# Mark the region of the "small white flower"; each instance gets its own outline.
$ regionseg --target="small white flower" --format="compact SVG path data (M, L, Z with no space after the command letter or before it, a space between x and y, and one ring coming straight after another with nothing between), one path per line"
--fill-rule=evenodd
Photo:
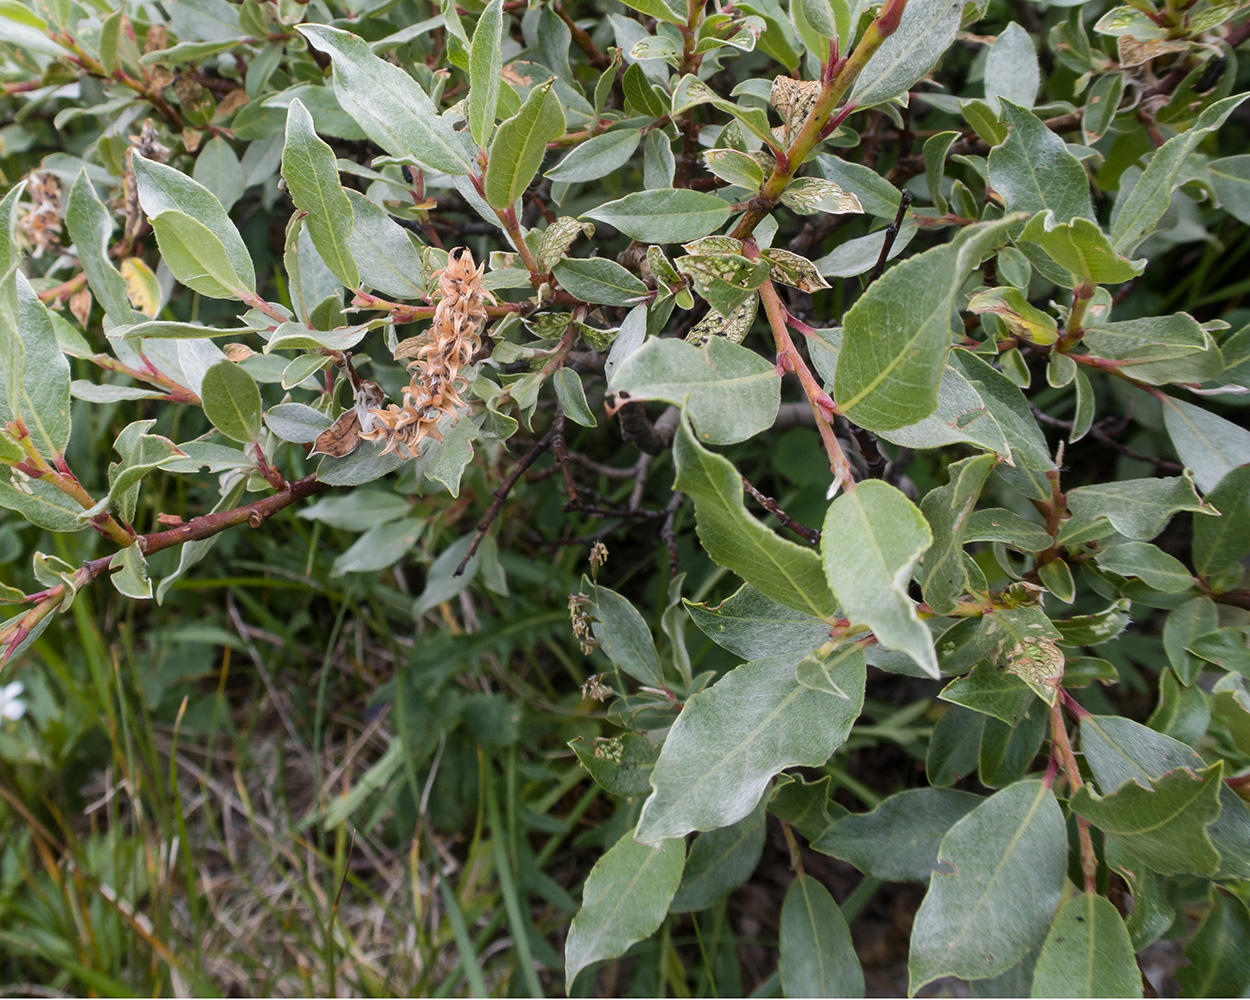
M14 721L21 719L25 713L26 709L25 703L21 701L20 697L24 691L24 685L20 682L14 682L0 688L0 717Z

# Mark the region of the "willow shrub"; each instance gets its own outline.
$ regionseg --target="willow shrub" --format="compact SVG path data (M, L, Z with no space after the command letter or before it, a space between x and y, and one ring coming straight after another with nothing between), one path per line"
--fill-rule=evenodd
M573 749L633 825L590 870L564 949L566 983L657 932L669 914L706 910L751 875L771 812L792 839L878 878L927 884L910 936L911 991L951 975L1004 994L1141 996L1137 954L1164 936L1186 941L1179 984L1192 995L1240 995L1250 984L1249 635L1243 561L1250 547L1250 438L1233 409L1250 386L1250 335L1232 262L1245 257L1250 188L1243 103L1246 2L1074 2L751 0L731 5L591 2L195 2L114 7L103 0L4 0L2 24L8 185L0 210L0 505L46 531L96 535L98 556L79 565L36 551L37 593L5 587L12 613L0 628L7 680L35 639L91 584L158 605L173 579L193 574L217 535L331 489L364 530L345 569L374 572L402 560L422 526L395 495L458 498L466 466L487 456L514 466L485 519L432 566L416 615L478 580L502 588L509 488L548 446L566 475L570 508L590 509L568 467L566 436L672 455L675 491L660 533L678 558L673 513L692 510L701 552L741 582L721 604L682 600L682 576L634 583L662 616L587 577L569 600L574 629L599 675L587 693L607 702L607 734ZM850 814L816 776L856 734L869 667L932 710L921 788L883 782L877 809ZM788 995L856 995L865 985L845 919L828 890L799 866L780 915L780 980ZM780 411L824 449L794 503L825 511L819 529L746 497L735 445L774 434ZM98 409L137 415L116 434L115 453L66 463L70 435ZM151 495L172 476L217 484L211 511L155 509ZM696 673L689 651L701 631L741 665ZM1119 687L1125 669L1154 710L1130 719ZM167 548L180 551L154 583L148 560Z

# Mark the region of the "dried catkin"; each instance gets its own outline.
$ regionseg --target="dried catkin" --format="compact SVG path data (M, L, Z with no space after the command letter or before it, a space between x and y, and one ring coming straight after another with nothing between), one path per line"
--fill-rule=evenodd
M427 437L443 440L438 426L444 414L458 420L467 405L460 393L467 388L467 380L460 374L481 345L480 332L487 317L485 302L495 298L482 287L484 264L476 267L471 253L466 247L451 251L446 267L435 273L438 300L429 334L409 365L410 383L404 390L403 406L389 404L383 409L372 409L373 427L360 435L368 441L387 441L383 453L397 453L415 459L422 440Z
M31 173L28 191L32 204L20 222L20 228L33 250L32 257L37 258L60 250L62 229L60 185L54 175L46 173Z

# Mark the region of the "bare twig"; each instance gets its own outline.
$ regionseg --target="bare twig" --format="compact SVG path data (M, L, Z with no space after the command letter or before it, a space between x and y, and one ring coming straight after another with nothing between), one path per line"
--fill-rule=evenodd
M576 484L568 467L568 454L564 437L565 423L565 417L562 406L557 402L556 414L552 427L552 448L555 461L564 479L566 493L568 500L563 510L567 511L575 509L580 506Z
M762 507L778 519L782 526L789 529L809 543L815 545L819 544L821 532L817 529L809 528L795 521L781 509L775 500L765 495L749 482L746 477L742 476L742 482L745 489Z
M473 542L455 571L453 577L462 575L494 522L498 519L505 501L513 488L528 469L551 444L554 434L554 426L531 447L529 451L522 457L513 471L499 488L492 494L494 499L489 509L479 523Z
M868 279L869 285L879 278L883 272L909 206L914 196L909 189L904 188L901 193L900 204L894 221L887 229L879 257Z

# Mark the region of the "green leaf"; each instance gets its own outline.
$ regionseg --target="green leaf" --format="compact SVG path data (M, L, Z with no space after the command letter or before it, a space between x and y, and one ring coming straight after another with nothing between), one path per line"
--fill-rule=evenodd
M1049 712L1044 701L1034 699L1020 724L1012 726L993 718L986 718L983 725L978 753L978 770L981 783L991 788L1001 788L1019 780L1027 774L1040 750L1048 728Z
M1250 224L1250 155L1239 155L1212 160L1208 166L1208 175L1213 189L1223 208L1241 222Z
M610 739L597 737L592 744L587 744L579 737L568 744L595 782L611 794L629 798L646 796L650 791L650 777L659 754L659 748L652 745L645 736L624 732L621 736Z
M146 560L138 544L136 543L123 548L114 555L109 564L111 572L110 579L116 589L124 596L136 599L148 600L152 598L152 584L148 573Z
M828 651L823 649L815 651L806 656L796 665L795 678L803 686L844 698L849 697L834 678L843 672L862 670L866 665L866 658L862 644L852 642Z
M779 971L784 994L788 997L862 997L865 991L864 977L846 921L827 889L816 879L800 873L787 891L781 913Z
M340 183L335 155L332 149L316 135L311 116L299 99L292 101L288 109L282 161L282 175L293 200L298 208L306 213L305 223L314 246L334 275L350 289L359 285L359 273L349 248L349 241L353 226L353 208Z
M827 60L828 42L839 37L839 32L830 0L794 0L790 6L792 19L800 37L808 49L823 63Z
M233 287L242 287L249 291L255 291L255 277L251 254L236 228L215 195L201 184L172 167L146 159L136 153L131 157L141 206L152 222L164 256L164 246L156 220L172 210L190 217L195 227L179 226L183 239L202 240L206 237L194 233L206 233L214 248L202 250L207 260L217 260L223 253L237 279ZM191 259L195 259L200 248L193 243L188 248ZM173 270L174 265L167 257L166 261ZM217 267L227 273L219 262Z
M73 532L87 528L81 517L83 510L79 504L49 483L39 480L15 480L23 486L19 490L14 484L15 476L0 478L0 507L15 511L28 521L41 528L59 532Z
M25 422L34 446L49 462L55 460L66 448L71 433L69 364L56 339L50 314L22 272L16 269L0 279L4 286L0 293L0 382L5 388L5 398L0 399L0 427L19 417Z
M1212 492L1234 468L1250 463L1250 431L1195 405L1168 396L1163 402L1164 420L1170 438L1183 463L1193 471L1194 480L1204 492Z
M642 133L640 129L617 129L596 136L576 146L557 164L545 172L544 176L556 181L569 182L597 181L625 165L633 156L641 139Z
M566 125L560 97L554 89L554 78L541 86L533 88L519 111L499 126L491 143L484 184L484 195L490 205L499 210L510 209L528 187L546 155L546 144L564 135Z
M939 697L945 700L999 720L1010 726L1015 726L1023 720L1036 696L1031 687L1016 674L998 670L986 662L977 664L969 676L955 680L940 693Z
M1120 534L1137 541L1148 541L1160 532L1175 513L1186 511L1207 515L1215 514L1214 509L1200 499L1195 491L1193 482L1187 471L1182 477L1170 478L1141 479L1107 483L1073 489L1067 495L1069 509L1073 515L1068 524L1069 531L1079 525L1090 525L1099 518L1106 518Z
M1215 629L1218 624L1218 612L1215 604L1209 597L1201 596L1181 604L1169 614L1162 633L1162 642L1169 661L1181 682L1188 685L1194 683L1201 671L1206 668L1202 660L1188 652L1187 648L1194 639ZM1197 523L1205 523L1205 518Z
M976 388L956 366L945 365L937 391L938 404L935 411L921 421L899 428L877 432L880 436L893 443L914 448L934 448L958 442L969 442L1008 459L1012 457L1012 450L1003 429ZM813 339L808 337L809 349Z
M1045 940L1033 975L1032 996L1041 998L1142 997L1142 975L1138 967L1127 929L1115 906L1107 898L1091 893L1081 893L1067 901L1060 909Z
M678 11L664 0L631 0L625 5L648 16L664 22L676 25L685 25L686 16L684 11Z
M215 232L196 219L180 211L168 210L150 220L155 233L162 258L178 281L200 294L213 298L238 298L238 291L254 291L254 276L250 267L243 276L235 269L226 248Z
M821 766L844 741L861 710L865 680L864 667L849 660L835 679L851 698L842 698L799 685L794 676L795 660L791 657L772 657L736 667L709 688L690 697L670 730L652 776L653 793L644 805L637 831L639 839L650 843L683 836L690 831L716 829L741 820L755 808L774 775L789 766Z
M754 351L715 336L699 347L670 338L652 338L622 363L612 376L609 387L613 392L627 392L632 399L660 400L684 407L701 441L721 445L741 442L772 427L780 405L780 378L774 366Z
M112 214L98 197L84 167L80 171L70 191L66 214L66 225L93 294L104 308L107 316L106 326L128 324L132 321L133 311L127 294L125 281L109 257L109 246L113 225Z
M0 274L6 273L21 260L21 249L16 239L20 201L28 182L24 179L14 184L0 202ZM72 188L66 214L66 222L73 240L74 227L70 220L71 214L74 210L74 190ZM103 242L107 251L107 240L111 227L107 211L101 224L104 233ZM84 180L86 176L86 167L79 171L79 180ZM100 243L102 241L89 237L88 242ZM94 189L90 193L94 198ZM76 180L75 189L79 185Z
M264 414L264 423L282 440L298 443L311 443L334 422L329 415L306 404L293 402L280 404L269 408Z
M661 687L664 683L651 632L641 615L628 600L612 590L594 584L583 576L582 591L591 599L588 609L593 618L592 629L601 649L616 667L643 683L653 687Z
M567 258L556 264L553 272L560 285L573 295L588 302L616 306L627 306L635 304L647 297L650 291L640 279L615 261L606 258L592 257L587 259Z
M765 841L764 798L755 810L736 824L697 835L692 842L680 886L669 908L671 913L683 913L708 909L748 880L758 864Z
M1119 72L1111 72L1096 78L1088 91L1082 118L1083 139L1087 146L1091 146L1109 132L1116 116L1124 93L1126 74Z
M416 464L416 473L432 483L440 483L454 499L458 497L464 470L474 457L474 441L478 438L484 417L469 416L458 419L443 429L443 440L432 442L421 454Z
M931 200L940 213L946 213L949 209L949 204L943 191L943 183L945 179L946 160L952 145L961 136L957 131L946 131L930 136L925 142L923 150L926 181Z
M775 141L768 122L768 115L760 107L747 107L722 98L706 83L693 74L687 72L673 89L668 114L675 118L683 112L699 104L708 104L736 118L738 124L766 143Z
M410 506L404 497L388 491L363 488L346 493L323 496L313 503L300 509L297 516L303 519L319 521L333 527L357 532L399 519L409 512Z
M495 124L502 79L502 46L504 23L503 0L489 0L475 27L469 55L469 76L468 117L471 134L479 147L486 148Z
M1022 552L1038 552L1050 547L1053 540L1043 527L1003 507L973 511L966 522L965 537L966 542L981 541L999 542Z
M847 100L860 108L878 104L902 95L927 74L946 50L953 44L963 5L957 0L909 0L897 28L870 57L856 81Z
M1131 251L1145 236L1152 232L1170 205L1172 190L1186 179L1182 175L1182 168L1190 155L1207 136L1218 129L1248 95L1241 94L1217 101L1204 110L1191 128L1171 139L1156 151L1151 160L1126 197L1117 202L1111 225L1111 240L1115 249L1123 253Z
M443 119L425 91L400 68L378 57L360 36L322 24L305 24L297 27L313 47L331 57L333 65L334 90L341 106L371 139L393 156L414 162L424 168L453 175L468 175L473 169L472 153L466 138L454 130L450 121Z
M200 393L205 414L216 429L229 439L245 444L257 441L261 430L261 396L254 378L235 363L224 359L211 366L204 375Z
M1121 369L1139 381L1155 384L1203 381L1219 377L1223 372L1223 358L1210 335L1188 314L1180 313L1167 316L1148 317L1117 323L1091 323L1086 330L1084 341L1092 354L1122 360Z
M552 379L559 402L565 415L574 422L584 427L595 427L597 423L594 413L589 408L581 380L576 371L566 366L557 370Z
M110 464L108 471L109 487L108 501L117 511L122 521L128 524L134 521L141 481L148 473L186 457L185 453L166 437L148 433L156 421L150 419L130 423L118 434L114 446L122 461Z
M811 845L816 850L848 862L869 876L887 881L928 881L934 870L940 870L938 856L940 844L952 826L985 800L974 793L938 788L917 788L891 795L869 813L845 816L837 821Z
M1224 474L1216 488L1207 494L1206 501L1218 510L1221 516L1217 518L1195 518L1193 525L1193 547L1194 567L1202 576L1215 577L1231 571L1240 579L1240 563L1250 550L1250 466L1241 466Z
M866 212L876 217L893 221L897 214L901 197L900 191L883 176L865 165L832 155L819 155L816 160L821 174L844 190L853 193Z
M749 515L744 507L742 478L730 461L703 448L692 433L687 419L682 417L674 438L674 459L677 472L674 488L693 498L698 536L709 558L732 571L765 596L785 606L831 622L837 608L821 568L820 556L813 550L784 539Z
M746 660L760 659L770 655L793 655L797 658L805 656L829 639L830 625L820 619L788 608L763 595L748 584L743 586L729 598L712 608L700 603L685 602L685 607L699 629L716 643Z
M423 533L425 525L422 521L411 518L405 518L372 527L358 538L354 543L335 558L331 568L331 575L338 576L354 572L373 573L391 566L410 553Z
M1056 223L1054 210L1047 210L1034 216L1019 235L1019 241L1037 244L1049 258L1074 275L1077 280L1073 283L1122 283L1140 274L1146 266L1146 260L1131 261L1115 252L1109 239L1093 220L1078 217L1064 224Z
M866 480L836 499L829 508L822 529L822 556L828 583L851 622L869 627L883 646L909 654L931 677L940 677L932 636L916 613L915 605L906 592L912 571L933 540L929 526L921 512L896 488L880 480Z
M1195 770L1204 768L1204 760L1191 747L1129 719L1116 716L1085 716L1080 721L1081 749L1100 791L1109 793L1132 781L1147 789L1152 780L1180 768Z
M1137 577L1154 589L1167 593L1179 593L1189 590L1194 584L1193 578L1182 562L1151 544L1144 542L1127 542L1109 546L1101 551L1095 559L1101 568L1125 577ZM1207 518L1197 518L1196 524L1204 523Z
M950 479L947 485L931 491L923 498L920 509L929 523L934 543L925 556L921 576L924 600L939 614L947 614L954 610L958 598L968 586L967 572L963 562L964 533L966 525L987 478L998 461L994 455L980 455L951 465L948 470Z
M619 957L634 943L647 937L659 928L668 910L669 904L680 882L685 861L684 841L673 839L652 847L638 842L630 830L593 866L585 884L581 909L573 919L565 946L565 975L570 991L579 972L596 961Z
M1084 168L1068 149L1063 140L1027 109L1004 99L1001 103L1001 119L1009 128L1007 139L994 147L988 157L989 183L1005 200L1008 210L1032 213L1051 211L1058 223L1070 223L1074 218L1095 219L1090 198L1089 181Z
M1193 639L1187 647L1188 651L1206 661L1228 670L1233 670L1250 677L1250 631L1245 627L1226 627L1207 632Z
M926 777L934 787L948 787L974 772L977 768L979 748L986 718L978 713L956 706L942 714L935 726L926 753Z
M426 291L421 282L421 261L406 231L392 219L386 211L358 192L347 190L346 194L351 205L353 221L348 239L348 251L358 267L361 283L388 296L399 299L414 299L423 297Z
M1040 71L1032 36L1019 23L1012 21L991 45L987 53L985 65L985 90L987 103L996 108L999 97L1025 109L1033 108L1041 82Z
M1023 958L1046 934L1067 874L1068 844L1064 817L1052 791L1040 781L1026 779L997 792L956 823L942 841L938 854L939 862L951 868L936 871L913 925L909 962L910 994L942 975L952 975L971 980L991 978L1005 972Z
M1217 888L1214 892L1214 904L1183 951L1190 964L1177 970L1176 979L1186 997L1222 997L1243 996L1250 987L1250 955L1244 945L1250 937L1250 912L1243 900Z
M713 194L685 189L670 188L635 192L585 213L588 217L612 226L630 238L650 243L683 243L702 237L721 227L729 219L730 207L727 202Z
M765 180L763 170L758 162L751 155L736 150L719 148L705 151L703 157L709 171L728 183L742 187L754 192L759 190Z
M846 314L841 348L834 382L835 398L848 419L872 431L889 431L922 421L937 409L939 387L951 341L953 313L960 288L984 252L1005 236L1006 225L1002 221L966 229L959 242L936 247L894 266L870 286Z
M230 336L238 337L268 329L273 321L267 321L265 326L249 326L222 328L204 326L200 324L157 319L126 326L116 327L108 332L111 337L123 337L127 340L145 339L182 340L209 339Z
M204 146L197 155L192 177L214 194L227 212L249 186L241 164L227 140L218 135Z
M274 351L293 350L315 350L326 349L342 351L353 347L362 341L371 327L368 323L326 331L311 329L295 322L286 322L278 325L265 345L264 353L268 354Z
M1045 471L1054 467L1047 443L1020 388L1001 372L973 353L962 349L957 349L951 352L951 359L979 396L1004 434L1009 445L1017 473L1025 474L1023 470ZM1045 485L1045 499L1050 497L1049 483L1043 474L1039 481ZM1000 464L998 468L1000 475L1006 475L1008 468Z
M767 811L810 840L816 839L832 824L834 816L845 816L848 812L839 805L830 801L829 794L832 776L826 775L818 780L809 782L800 775L783 774L777 777L772 795L767 801Z
M1220 813L1219 791L1222 783L1223 761L1199 770L1180 769L1151 780L1146 788L1134 781L1126 783L1110 794L1098 797L1086 784L1070 797L1070 808L1144 861L1149 867L1163 875L1201 874L1214 876L1220 864L1220 855L1213 845L1207 829Z

